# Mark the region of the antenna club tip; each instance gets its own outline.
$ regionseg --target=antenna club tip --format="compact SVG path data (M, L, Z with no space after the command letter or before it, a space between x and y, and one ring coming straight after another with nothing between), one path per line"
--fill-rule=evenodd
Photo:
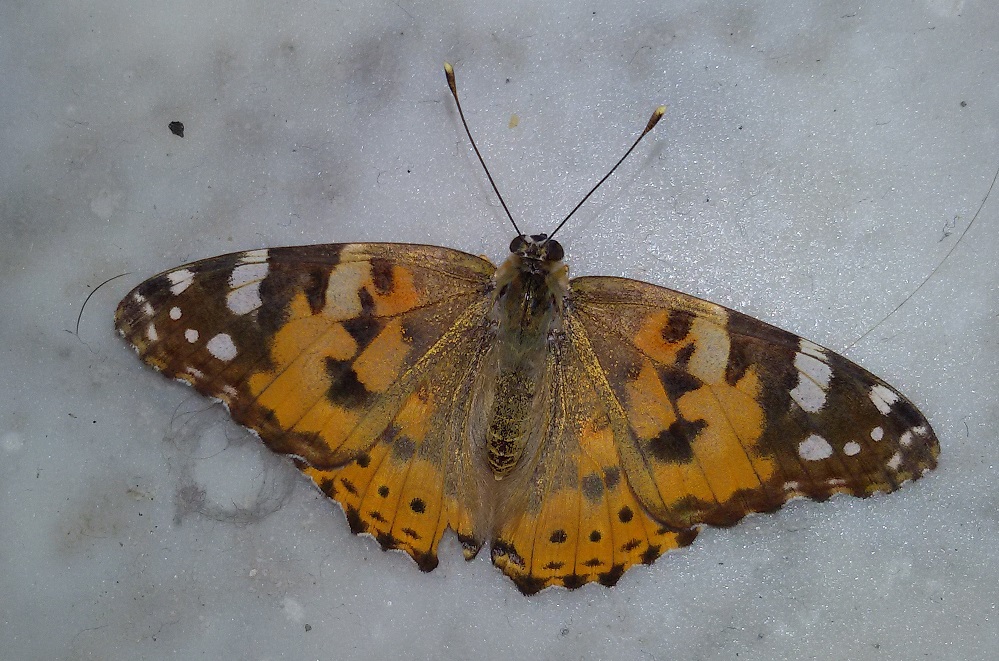
M663 116L667 108L665 105L661 105L655 109L655 110L650 118L648 123L642 135L644 135L652 130Z
M451 75L453 75L454 71L452 66L449 62L445 61L444 64L444 69L446 74L450 76Z

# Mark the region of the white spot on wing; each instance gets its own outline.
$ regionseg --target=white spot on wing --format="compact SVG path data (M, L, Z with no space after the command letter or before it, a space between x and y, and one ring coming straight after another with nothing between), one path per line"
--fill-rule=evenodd
M192 284L194 276L193 272L187 269L181 269L167 274L167 278L171 284L170 290L173 295L179 295L185 291Z
M694 353L690 358L687 365L689 373L707 383L718 383L724 380L730 352L730 338L727 330L722 326L704 319L695 317L691 327L691 336L697 338Z
M221 361L226 362L230 361L235 358L238 352L236 347L229 335L224 333L220 333L211 338L206 344L206 348L212 356Z
M239 392L232 386L228 384L222 385L222 392L231 398L236 398Z
M831 367L821 360L825 355L823 349L802 338L799 343L800 351L795 355L794 365L798 372L798 383L790 392L791 396L804 411L814 413L819 411L825 405L826 395L832 372Z
M899 396L894 392L885 386L880 384L876 384L870 389L869 397L874 404L883 415L887 415L890 411L891 405L899 400Z
M884 431L882 427L878 426L873 428L870 434L872 440L877 441L881 441L884 435Z
M149 302L144 302L142 308L144 316L148 317L152 317L154 314L154 310L152 306Z
M795 356L795 366L800 372L808 377L812 380L820 387L824 389L828 387L832 371L829 365L814 356L800 352Z
M198 340L199 336L199 332L194 329L187 329L184 333L185 339L190 343L194 343Z
M169 310L169 315L172 320L179 320L182 315L182 310L178 307L174 306Z
M886 465L893 470L897 470L901 463L901 454L897 451L889 460Z
M791 397L803 410L811 413L815 413L821 410L825 403L826 399L826 392L813 381L799 374L799 382L790 392Z
M188 366L186 370L188 373L197 379L203 379L205 375L202 371L192 366Z
M268 249L258 249L244 252L240 258L239 265L266 262L268 258Z
M804 459L812 461L826 459L832 455L832 448L828 442L820 436L813 434L799 444L798 451L800 456Z
M902 447L907 447L911 445L913 439L913 435L912 430L908 430L900 436L899 443Z
M824 360L826 356L825 349L808 340L801 338L799 344L801 353Z
M353 318L360 314L362 309L359 293L370 277L370 264L363 262L345 262L337 265L331 272L325 298L324 313L329 316L331 321L340 321Z
M158 334L154 325L150 323L147 327L146 332L147 337L150 341L154 342L158 340Z
M259 293L260 281L244 285L237 289L230 291L227 296L227 306L235 315L244 315L259 308L262 304Z
M844 445L843 452L848 456L854 456L858 454L861 450L860 444L854 441L849 441Z
M229 284L232 289L236 289L250 283L258 282L262 280L266 277L269 268L267 262L254 262L252 263L242 263L234 268L230 275Z

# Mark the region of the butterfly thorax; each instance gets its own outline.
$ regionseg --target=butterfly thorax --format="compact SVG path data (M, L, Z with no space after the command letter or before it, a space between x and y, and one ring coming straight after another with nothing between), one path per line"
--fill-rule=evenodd
M519 236L511 244L511 255L497 271L493 316L496 325L497 377L487 433L487 462L495 478L502 479L514 469L523 454L533 426L532 421L535 404L544 376L550 336L560 325L568 283L567 269L562 260L563 250L556 241L547 241L545 234L531 237Z

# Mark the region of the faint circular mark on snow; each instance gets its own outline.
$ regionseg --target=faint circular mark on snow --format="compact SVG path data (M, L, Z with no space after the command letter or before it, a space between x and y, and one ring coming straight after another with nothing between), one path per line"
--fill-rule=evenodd
M2 447L4 451L12 453L18 452L23 448L24 444L23 438L19 433L12 431L8 431L0 436L0 447Z
M283 609L286 616L289 620L298 623L303 622L305 613L304 612L304 607L296 600L290 597L285 597L283 601Z

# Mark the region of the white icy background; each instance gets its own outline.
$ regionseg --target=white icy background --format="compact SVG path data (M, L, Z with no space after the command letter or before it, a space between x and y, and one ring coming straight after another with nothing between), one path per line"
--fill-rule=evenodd
M0 656L11 659L301 659L426 658L811 659L992 658L999 643L996 441L999 338L997 190L960 243L999 166L999 6L990 2L696 2L544 3L530 2L48 2L0 5L0 302L0 596ZM113 306L140 279L184 262L234 250L316 242L403 241L440 244L502 259L512 234L461 132L440 68L453 61L469 119L511 208L530 232L547 231L601 175L660 102L671 107L661 126L561 235L573 274L614 274L667 285L737 308L841 351L898 387L926 412L943 444L940 470L888 497L792 503L777 515L755 516L732 529L705 531L692 547L630 571L614 589L549 590L528 600L487 559L464 563L453 538L443 545L439 570L423 575L406 556L381 553L373 540L351 536L341 513L293 469L195 393L146 369L111 331ZM74 336L80 305L100 281L128 272L93 295ZM166 129L174 119L187 125L183 140Z

